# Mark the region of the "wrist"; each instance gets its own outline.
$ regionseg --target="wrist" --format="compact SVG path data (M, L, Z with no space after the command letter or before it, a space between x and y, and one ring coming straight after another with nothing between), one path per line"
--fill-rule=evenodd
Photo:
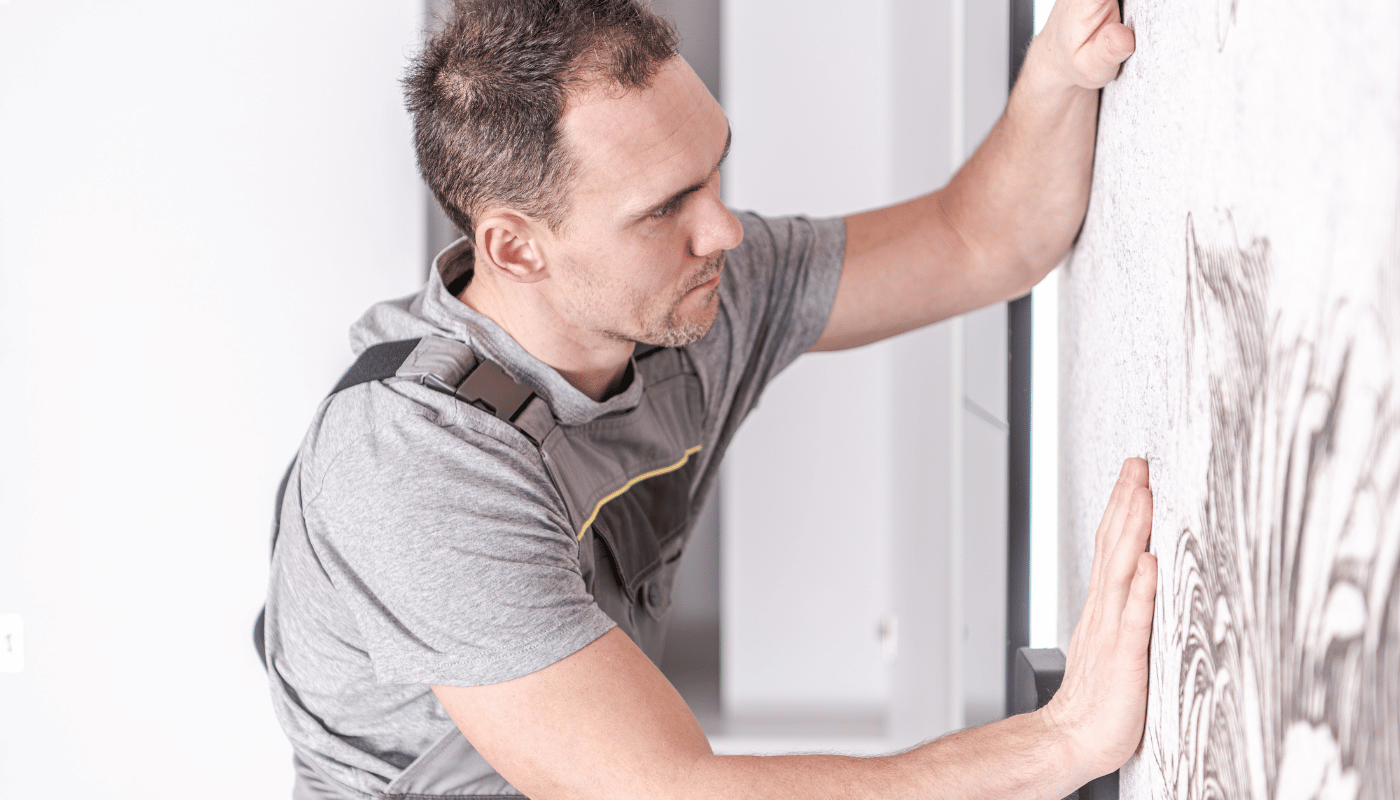
M1073 723L1065 717L1059 705L1052 699L1050 703L1032 713L1043 730L1042 734L1048 758L1055 764L1065 765L1062 774L1071 787L1065 793L1074 790L1098 776L1097 767L1091 754L1086 751L1076 734Z
M1016 91L1026 94L1029 101L1041 106L1066 108L1085 99L1096 99L1098 90L1084 87L1078 81L1071 66L1068 54L1058 52L1053 32L1047 29L1031 41L1016 83Z

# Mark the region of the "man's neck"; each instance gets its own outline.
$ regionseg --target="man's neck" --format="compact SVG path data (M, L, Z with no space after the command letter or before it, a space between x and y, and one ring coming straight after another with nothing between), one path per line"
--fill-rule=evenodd
M490 283L475 276L457 298L469 307L495 322L531 355L553 368L569 383L592 400L601 402L627 388L630 359L635 348L635 343L603 339L590 346L584 342L601 337L567 329L553 309L530 292L503 293Z

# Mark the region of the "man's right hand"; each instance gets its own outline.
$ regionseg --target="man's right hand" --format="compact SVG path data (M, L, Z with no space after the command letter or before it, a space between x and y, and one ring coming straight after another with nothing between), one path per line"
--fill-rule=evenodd
M1151 531L1153 507L1146 460L1134 457L1125 461L1098 529L1085 608L1072 636L1063 684L1042 712L1050 725L1065 736L1079 765L1085 770L1084 781L1118 769L1135 751L1143 736L1149 668L1148 655L1157 580L1157 559L1146 551Z

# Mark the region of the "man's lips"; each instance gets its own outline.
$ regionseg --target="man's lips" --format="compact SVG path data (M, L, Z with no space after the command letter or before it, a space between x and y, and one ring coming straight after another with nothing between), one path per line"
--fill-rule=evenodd
M722 270L716 273L714 277L708 281L696 287L697 290L713 288L717 286L720 280L722 274Z
M702 283L696 285L686 292L688 293L705 289L711 289L717 286L722 275L725 261L722 253L718 260L715 268L715 272L712 278L706 280Z

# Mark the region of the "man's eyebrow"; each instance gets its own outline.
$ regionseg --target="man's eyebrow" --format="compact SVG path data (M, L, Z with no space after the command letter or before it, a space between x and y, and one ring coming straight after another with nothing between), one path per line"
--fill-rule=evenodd
M725 162L730 152L732 141L732 127L728 127L726 142L720 158L716 164L715 170L717 171Z
M704 180L687 187L642 212L638 215L639 219L653 215L658 211L683 201L688 196L702 189L708 184L709 180L724 164L730 152L732 141L732 126L728 131L725 145L721 156L714 167Z

